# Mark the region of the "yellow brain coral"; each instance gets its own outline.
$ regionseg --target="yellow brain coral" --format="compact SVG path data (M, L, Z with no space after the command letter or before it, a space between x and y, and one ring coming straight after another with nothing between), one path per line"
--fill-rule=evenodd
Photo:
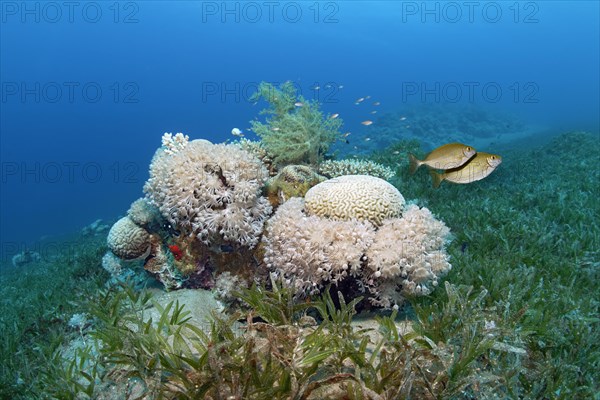
M336 220L349 220L354 219L371 222L376 226L380 226L385 218L393 218L401 216L405 201L403 197L395 187L383 179L365 175L345 175L325 181L313 187L305 195L305 209L308 214Z
M130 260L146 256L150 248L150 234L144 228L137 225L128 217L124 217L117 221L110 230L107 239L107 245L114 254L121 259Z

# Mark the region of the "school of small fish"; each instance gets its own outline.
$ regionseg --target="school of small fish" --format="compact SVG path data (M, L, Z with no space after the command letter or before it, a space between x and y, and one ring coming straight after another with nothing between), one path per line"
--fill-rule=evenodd
M488 176L503 162L500 155L483 152L478 152L471 146L460 143L448 143L433 150L422 160L417 159L413 154L409 154L409 169L411 176L423 165L427 166L432 179L433 188L438 188L443 181L459 184L466 184L481 180ZM355 105L361 105L372 97L368 95L355 100ZM231 134L238 137L245 137L241 130L233 128ZM368 119L361 122L362 126L371 126L374 122ZM348 137L352 132L347 132L342 135L346 143L350 144ZM335 119L339 117L340 113L332 113L328 119ZM304 107L303 102L295 102L294 107ZM376 107L382 105L378 100L371 104ZM320 90L321 86L313 86L312 89L316 91ZM365 142L371 141L371 137L364 137ZM372 110L370 114L375 115L378 110ZM408 118L403 116L399 120L404 121ZM326 84L325 90L333 86ZM337 85L338 89L342 89L344 85ZM276 126L272 131L280 131ZM393 154L398 155L400 151L394 151ZM405 126L410 129L410 124ZM357 150L357 146L352 147Z

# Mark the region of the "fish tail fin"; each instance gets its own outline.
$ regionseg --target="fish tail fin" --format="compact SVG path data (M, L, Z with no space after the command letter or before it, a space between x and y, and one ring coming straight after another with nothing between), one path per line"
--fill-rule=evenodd
M422 162L415 157L414 155L409 153L408 155L409 157L409 171L411 175L415 173L417 169L421 166Z
M432 183L434 188L438 189L440 185L444 178L443 174L441 174L433 170L430 170L430 174L432 178Z

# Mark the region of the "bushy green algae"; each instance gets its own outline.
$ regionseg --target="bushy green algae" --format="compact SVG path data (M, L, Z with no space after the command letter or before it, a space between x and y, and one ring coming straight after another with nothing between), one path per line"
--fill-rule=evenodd
M277 88L269 83L261 82L257 92L252 96L251 101L266 100L270 106L260 112L267 115L265 123L255 120L251 121L253 131L261 138L261 142L270 157L278 168L292 164L305 164L316 166L322 161L330 145L336 140L341 138L339 130L344 122L339 118L326 117L319 109L319 104L315 101L310 101L298 94L292 82L287 81Z

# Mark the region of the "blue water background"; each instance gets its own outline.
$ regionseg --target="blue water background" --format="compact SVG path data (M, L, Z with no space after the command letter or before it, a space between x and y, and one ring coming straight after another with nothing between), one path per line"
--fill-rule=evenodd
M63 2L3 2L0 28L0 80L2 84L0 119L1 200L0 209L0 251L4 258L42 238L75 232L98 218L109 220L125 213L130 203L141 195L150 160L164 132L183 132L191 137L220 141L231 139L231 128L245 129L264 105L247 101L259 81L294 81L305 97L322 101L324 112L342 114L346 130L359 134L367 129L360 121L377 118L353 103L364 95L382 103L377 112L400 112L410 105L442 102L447 99L424 94L408 95L406 88L424 83L435 90L436 82L447 89L457 86L495 84L503 90L498 102L476 89L472 100L463 92L457 100L495 111L510 111L532 123L561 130L599 130L599 3L595 1L476 2L472 17L462 2L458 2L461 17L446 3L356 1L334 2L118 2L76 2L71 16Z

